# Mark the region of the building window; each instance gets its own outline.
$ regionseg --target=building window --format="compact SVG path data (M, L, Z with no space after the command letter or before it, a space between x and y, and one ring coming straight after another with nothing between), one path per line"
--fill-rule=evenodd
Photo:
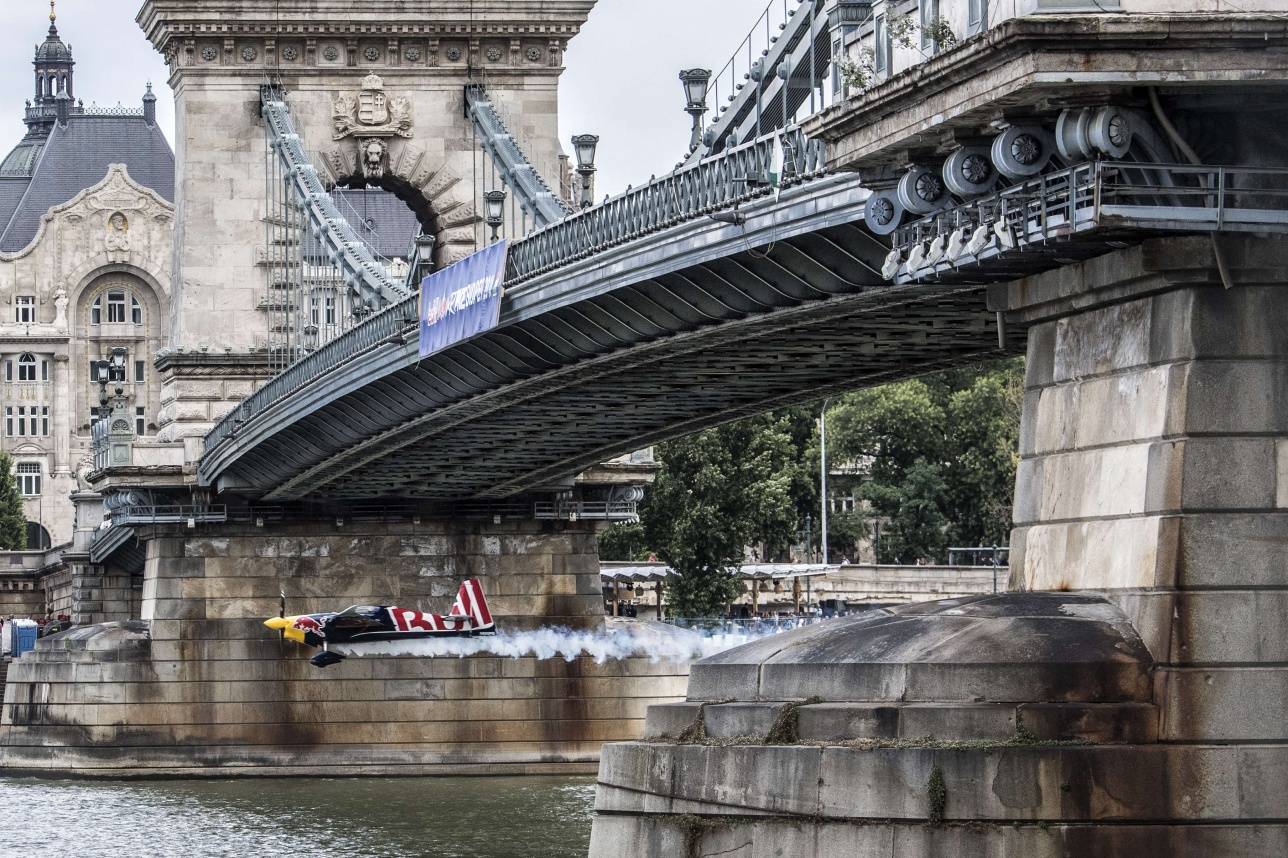
M330 325L336 324L336 299L334 295L328 295L325 299L325 324Z
M18 382L32 382L36 381L36 358L31 353L26 353L21 355L18 361Z
M5 360L5 378L6 382L13 382L13 364L12 360Z
M974 35L987 29L988 7L988 0L968 0L968 14L967 35Z
M107 323L124 323L126 320L126 293L123 291L109 291L106 296L107 300Z
M890 67L890 58L892 51L892 45L885 15L880 15L875 17L874 32L875 51L874 62L875 72L880 75L888 74Z
M939 5L938 0L919 0L920 29L921 37L921 49L933 52L937 49L937 44L932 35L933 26L939 15Z
M125 323L127 319L127 305L129 316L128 321L139 326L143 323L143 311L141 303L133 293L123 289L113 289L97 297L90 306L90 324L95 325L104 323ZM106 319L104 319L104 300L106 300Z
M138 405L135 409L135 435L142 436L146 434L146 429L145 408Z
M24 496L37 496L41 494L41 464L34 462L19 462L16 467L20 493Z
M49 433L49 406L5 406L5 434L9 437L47 437Z
M145 382L145 361L141 360L134 360L134 383L141 383Z
M49 381L49 363L48 359L41 359L41 381L45 382Z
M17 323L30 324L35 323L35 297L28 295L21 295L15 297L15 319Z

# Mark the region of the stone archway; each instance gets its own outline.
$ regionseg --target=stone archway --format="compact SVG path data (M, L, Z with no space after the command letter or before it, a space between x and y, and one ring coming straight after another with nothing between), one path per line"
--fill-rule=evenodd
M377 169L363 163L362 150L348 141L341 141L316 157L316 162L325 166L327 175L322 176L330 187L364 188L377 187L395 195L414 212L424 232L435 237L434 260L436 267L442 267L465 258L476 250L476 226L479 219L468 181L461 178L445 163L432 163L428 151L410 142L399 141L385 147Z

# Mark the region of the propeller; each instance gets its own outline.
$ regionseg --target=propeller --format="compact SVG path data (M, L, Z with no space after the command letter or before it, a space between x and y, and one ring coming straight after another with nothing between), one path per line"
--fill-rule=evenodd
M279 590L279 618L284 619L286 616L286 595L283 586ZM283 654L285 637L285 629L284 627L279 630L279 656Z

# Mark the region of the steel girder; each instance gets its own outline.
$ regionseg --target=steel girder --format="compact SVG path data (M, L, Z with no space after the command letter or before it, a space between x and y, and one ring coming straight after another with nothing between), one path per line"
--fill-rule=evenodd
M500 498L561 484L587 466L661 440L772 408L973 360L997 352L997 337L979 287L889 286L875 270L886 250L861 227L861 195L851 195L849 206L826 205L803 190L798 198L764 202L742 233L737 228L687 225L508 293L502 327L421 361L412 330L374 346L268 409L202 462L202 480L221 489L271 500L401 498L439 499ZM1010 331L1007 350L1021 348L1023 331Z

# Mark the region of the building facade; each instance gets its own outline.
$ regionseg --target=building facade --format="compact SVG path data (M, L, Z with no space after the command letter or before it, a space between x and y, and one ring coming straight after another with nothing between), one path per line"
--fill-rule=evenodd
M156 122L155 99L149 86L139 108L97 109L76 101L72 48L62 41L52 14L48 34L33 58L33 97L23 113L28 132L0 164L0 388L3 392L3 448L12 455L28 518L29 549L70 541L73 525L71 494L90 469L90 428L101 396L92 365L120 347L127 351L128 378L122 389L141 443L155 433L161 393L153 359L168 335L174 214L174 154Z

